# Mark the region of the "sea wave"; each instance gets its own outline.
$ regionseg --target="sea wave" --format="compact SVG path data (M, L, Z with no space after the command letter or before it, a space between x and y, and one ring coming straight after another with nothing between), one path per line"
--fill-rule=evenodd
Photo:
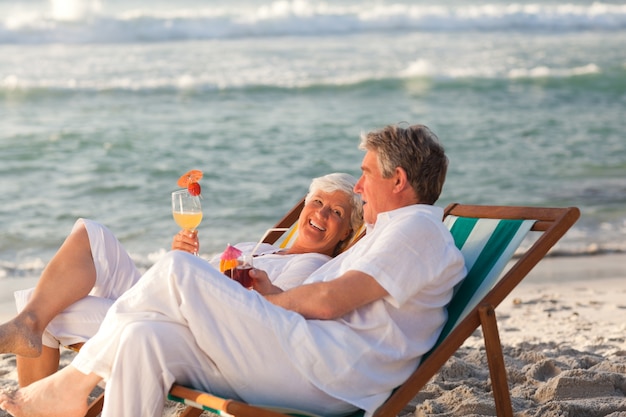
M440 79L462 79L466 78L475 79L524 79L547 78L565 78L599 74L603 73L602 67L594 63L571 67L552 67L547 65L543 65L531 67L496 68L488 66L476 67L471 67L463 66L442 68L435 66L427 60L421 58L411 63L408 67L399 74L401 78L430 77Z
M456 67L436 67L427 61L420 59L408 65L405 69L381 74L379 70L374 70L370 73L334 74L321 77L314 74L301 74L296 78L283 76L284 74L261 71L243 75L225 77L206 74L168 74L133 77L134 76L84 76L80 78L66 74L62 74L48 78L31 78L25 75L9 74L0 79L0 95L32 95L36 98L42 95L105 91L134 92L157 92L210 93L217 91L236 91L273 89L278 91L301 90L316 90L365 87L370 88L382 87L403 89L406 81L419 80L439 84L482 81L489 83L516 82L531 82L536 79L547 80L560 80L564 82L575 82L583 77L592 84L597 80L612 80L612 86L626 86L626 72L622 69L616 70L612 69L606 70L593 63L572 67L552 67L545 65L526 68L495 69L488 67L475 68L462 66Z
M9 9L0 20L0 44L97 43L122 43L288 36L318 36L379 31L385 32L402 31L450 32L465 31L508 31L512 30L541 31L612 31L626 29L626 5L595 2L589 5L563 4L489 4L435 5L383 4L335 5L331 3L295 0L291 1L278 1L255 7L231 7L173 10L136 9L107 14L102 7L90 6L78 1L70 8L54 7L59 1L52 1L50 10L26 11L22 9Z

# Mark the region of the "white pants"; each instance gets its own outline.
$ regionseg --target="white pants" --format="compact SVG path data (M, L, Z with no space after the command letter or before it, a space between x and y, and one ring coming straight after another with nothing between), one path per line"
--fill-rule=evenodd
M73 230L84 224L88 234L93 259L96 272L96 281L90 295L74 303L54 318L45 329L42 339L44 345L53 348L57 348L61 345L66 346L86 341L96 333L109 308L119 296L125 292L135 284L141 275L130 256L110 230L98 223L87 219L78 219L75 224ZM18 291L14 294L18 312L22 310L30 299L34 289ZM70 281L65 285L73 285Z
M139 415L161 416L165 397L173 382L204 389L215 394L237 398L253 403L296 408L319 414L340 415L355 411L354 407L318 389L288 360L281 342L303 320L302 316L272 305L256 292L245 289L210 266L203 260L183 252L174 251L166 255L111 307L97 334L86 343L71 364L86 375L93 372L104 378L108 386L103 417ZM297 348L306 349L306 340L302 342Z

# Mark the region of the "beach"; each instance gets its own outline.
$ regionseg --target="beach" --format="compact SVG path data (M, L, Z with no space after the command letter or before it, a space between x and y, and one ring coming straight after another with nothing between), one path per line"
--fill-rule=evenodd
M595 256L557 256L544 258L529 275L503 302L496 310L501 340L503 348L514 412L519 417L559 416L626 417L626 254L606 254ZM491 390L481 331L476 331L428 384L403 411L399 416L496 416ZM0 355L0 390L11 390L17 386L14 355ZM10 317L12 305L5 295L17 287L1 279L0 284L2 298L2 321ZM174 417L181 408L169 402L165 415ZM67 364L74 354L68 351L63 353L63 364ZM2 417L8 415L0 411Z
M626 6L620 1L568 0L444 0L233 0L226 2L215 0L31 0L0 3L0 186L0 319L4 321L14 313L13 291L33 286L78 217L93 219L109 227L143 271L167 251L178 228L172 218L170 193L177 189L176 179L191 169L202 170L203 220L199 227L202 257L223 251L227 244L257 240L306 194L311 179L334 171L360 176L363 153L358 147L360 134L391 124L425 124L438 135L451 162L438 206L452 203L580 208L581 217L540 264L496 310L515 410L518 416L625 416L626 323L626 117ZM481 333L477 331L401 415L434 416L495 415ZM15 357L0 355L0 390L16 387ZM63 365L71 361L72 352L63 352Z

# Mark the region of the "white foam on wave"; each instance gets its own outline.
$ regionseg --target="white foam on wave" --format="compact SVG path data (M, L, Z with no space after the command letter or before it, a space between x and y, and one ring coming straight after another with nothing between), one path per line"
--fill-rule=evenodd
M601 72L600 67L595 64L591 63L586 65L572 68L550 68L546 66L540 66L528 69L524 68L513 69L509 71L508 76L510 78L533 78L556 77L564 77L585 75L592 74L597 74Z
M39 277L47 262L42 259L37 257L36 258L24 260L14 261L0 260L0 278L10 278L23 277L30 278Z
M425 77L443 79L482 78L507 78L511 79L530 78L560 78L602 73L602 69L598 65L591 63L582 66L578 66L571 68L556 68L543 65L530 68L518 68L498 70L496 67L486 64L482 66L463 66L437 67L432 63L424 59L420 58L411 63L399 74L401 78Z
M35 89L81 91L100 91L113 90L132 91L171 90L208 91L234 89L263 86L273 88L305 88L315 86L347 86L384 79L404 79L421 78L443 80L508 78L512 79L537 78L562 78L600 73L601 69L595 63L570 69L555 69L544 66L527 69L515 69L506 74L499 74L492 68L486 66L481 68L460 67L456 68L438 69L424 61L417 61L397 74L339 74L325 79L297 78L282 75L261 79L254 76L255 72L245 76L235 77L183 74L171 76L153 76L148 78L114 77L107 79L80 79L72 78L31 80L11 74L0 79L0 90L10 91Z
M50 9L34 10L11 8L4 11L0 20L0 43L90 43L164 41L198 39L216 39L279 36L303 36L382 31L464 31L527 30L576 31L585 30L621 30L626 28L626 5L598 3L588 5L560 4L482 4L438 5L434 6L376 2L350 5L336 5L332 3L305 0L275 1L259 6L230 6L173 9L137 8L113 12L107 10L106 4L96 0L51 0Z
M551 78L563 78L598 74L602 74L602 68L593 63L570 68L549 67L544 65L528 68L499 69L486 63L477 67L436 65L425 59L419 59L410 63L405 69L398 71L391 69L360 69L323 75L304 72L300 73L274 72L266 68L233 68L231 73L205 72L192 73L184 72L168 74L162 73L135 75L117 75L99 74L87 76L79 74L65 74L51 75L46 78L32 78L21 74L8 74L0 79L0 90L8 91L31 90L104 91L109 90L132 91L172 90L189 91L210 91L247 88L260 86L272 88L305 88L315 86L348 86L377 80L430 79L440 81L470 79L514 79Z
M51 14L52 19L60 21L76 21L84 19L87 17L99 14L102 10L102 5L100 1L96 0L84 1L86 0L50 0Z

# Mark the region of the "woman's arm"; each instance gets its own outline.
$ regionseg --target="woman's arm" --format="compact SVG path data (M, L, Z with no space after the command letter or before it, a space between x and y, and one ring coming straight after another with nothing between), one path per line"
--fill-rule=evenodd
M172 243L172 250L181 250L193 254L197 254L200 248L199 241L197 236L198 232L197 230L191 231L180 230L173 238Z

